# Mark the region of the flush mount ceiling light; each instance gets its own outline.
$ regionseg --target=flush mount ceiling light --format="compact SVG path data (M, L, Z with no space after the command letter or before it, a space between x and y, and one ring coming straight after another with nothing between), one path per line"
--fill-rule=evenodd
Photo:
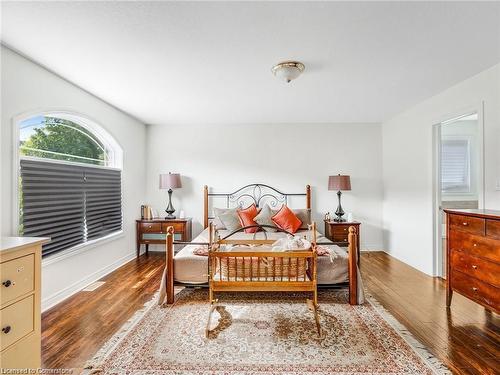
M288 83L294 79L298 78L300 74L304 71L305 67L303 63L296 61L285 61L275 65L272 69L273 74L278 78Z

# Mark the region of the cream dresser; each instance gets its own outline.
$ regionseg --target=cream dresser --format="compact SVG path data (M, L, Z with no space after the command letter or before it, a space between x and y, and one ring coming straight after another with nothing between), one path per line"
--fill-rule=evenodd
M4 369L15 368L41 368L41 298L40 294L41 274L41 245L49 240L45 238L21 237L1 237L0 242L0 343L1 348L0 357L0 368Z

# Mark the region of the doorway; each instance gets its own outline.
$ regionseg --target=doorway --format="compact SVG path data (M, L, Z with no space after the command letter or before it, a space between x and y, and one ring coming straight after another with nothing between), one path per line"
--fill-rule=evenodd
M484 208L483 136L482 120L478 112L472 112L442 122L436 125L434 130L435 148L434 168L436 172L434 185L435 193L435 228L434 232L435 246L435 274L446 279L446 224L444 209L473 209Z

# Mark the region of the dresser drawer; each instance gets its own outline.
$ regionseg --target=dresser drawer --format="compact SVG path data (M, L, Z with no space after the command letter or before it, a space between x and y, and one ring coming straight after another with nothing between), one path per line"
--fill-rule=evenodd
M494 240L483 237L477 236L462 232L456 231L450 232L449 245L451 251L464 251L470 253L471 255L483 257L496 262L500 263L500 240Z
M41 339L39 334L32 333L19 341L1 353L1 362L2 368L13 369L13 368L18 369L36 369L41 367Z
M496 220L488 219L486 221L486 235L487 237L495 239L500 240L500 220Z
M466 252L460 251L455 251L451 253L451 263L452 269L462 272L479 280L500 288L500 265L496 263L473 256Z
M450 214L449 218L450 230L456 230L466 232L477 235L485 235L485 219L474 217Z
M152 232L157 233L161 231L161 223L140 223L141 229L141 230L143 233Z
M0 334L0 350L3 350L34 330L34 296L31 295L0 310L0 325L1 329Z
M171 226L174 228L174 232L184 232L185 224L181 222L173 222L171 223L163 223L162 226L162 230L165 232L167 232L169 226Z
M453 270L451 277L451 285L453 289L470 298L484 305L489 306L496 310L500 303L500 289L480 281L461 272Z
M1 286L0 284L0 303L3 307L4 304L34 290L34 270L35 254L30 254L25 256L0 263Z

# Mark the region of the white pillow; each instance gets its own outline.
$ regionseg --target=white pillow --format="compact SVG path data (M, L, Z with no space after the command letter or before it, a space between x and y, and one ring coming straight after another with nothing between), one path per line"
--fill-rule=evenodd
M241 228L241 225L239 217L237 213L238 208L214 208L214 223L218 229L224 230L225 229L232 231Z

